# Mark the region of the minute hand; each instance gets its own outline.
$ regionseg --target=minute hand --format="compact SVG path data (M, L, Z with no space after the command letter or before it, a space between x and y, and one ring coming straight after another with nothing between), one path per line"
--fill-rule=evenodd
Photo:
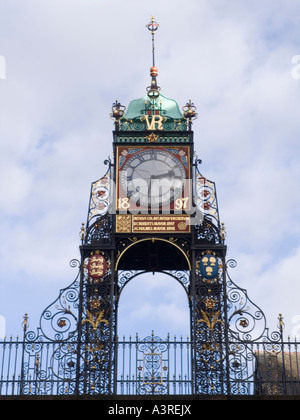
M175 176L175 174L174 169L172 169L167 172L162 174L155 175L151 175L151 179L158 179L167 178L171 179L178 178L182 178L180 177Z

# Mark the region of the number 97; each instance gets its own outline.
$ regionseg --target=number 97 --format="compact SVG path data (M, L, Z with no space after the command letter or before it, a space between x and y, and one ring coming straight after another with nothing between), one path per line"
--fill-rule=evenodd
M189 198L187 197L183 198L179 198L175 200L175 209L178 210L185 210L187 207L187 205Z

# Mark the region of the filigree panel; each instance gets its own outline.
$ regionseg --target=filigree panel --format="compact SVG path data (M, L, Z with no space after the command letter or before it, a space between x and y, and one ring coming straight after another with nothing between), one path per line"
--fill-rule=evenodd
M196 262L196 278L193 321L195 362L195 389L197 394L216 394L225 393L226 387L226 349L224 345L226 321L224 313L224 293L223 270L222 260L216 252L209 250L199 252Z
M151 336L147 337L137 345L137 350L139 355L137 358L137 370L138 374L137 389L137 394L142 395L163 395L168 393L169 377L169 364L168 351L169 347L167 343L153 334Z
M85 244L90 244L92 245L102 243L106 243L111 242L112 236L112 217L110 214L106 214L106 215L96 218L96 221L88 227L86 231L85 240Z
M227 262L226 266L227 288L227 298L228 316L229 328L232 336L241 341L254 341L262 339L268 332L267 327L266 318L262 310L250 300L246 290L239 287L231 280L228 271L228 267L233 269L236 265L236 261L231 259Z
M111 392L112 368L112 362L111 358L112 350L112 336L113 324L112 316L113 302L111 282L111 261L108 253L98 250L92 251L84 263L82 301L82 312L79 329L80 333L80 359L79 394L108 394Z
M211 244L211 245L220 244L221 242L220 234L218 229L206 216L200 225L195 225L195 227L196 239L202 243Z
M182 270L164 270L159 272L157 272L167 275L171 277L181 284L185 290L187 294L189 293L190 279L190 272ZM132 280L138 276L148 273L147 271L121 270L118 274L118 279L119 293L121 293L124 287Z
M40 330L38 334L51 341L64 340L69 338L77 333L77 328L79 304L80 267L80 262L74 259L70 263L71 267L78 268L78 273L74 282L66 288L61 290L58 298L43 311L40 320ZM33 338L34 333L30 332L31 337Z
M111 394L113 373L112 362L112 332L114 325L112 317L113 301L111 283L111 262L108 254L100 250L94 250L88 253L81 266L78 260L72 260L71 265L80 269L77 277L70 287L62 290L57 300L43 312L37 334L31 331L27 332L22 365L21 394L38 395L55 393L60 395L79 394ZM45 359L45 348L48 356Z
M220 224L218 206L217 198L216 189L215 183L202 176L198 169L196 171L196 178L195 182L196 192L196 204L199 211L204 214L204 217L209 217L219 228Z
M91 189L88 217L87 226L90 225L92 219L98 216L104 216L108 211L110 204L111 180L110 170L111 164L109 160L104 163L109 164L109 168L106 174L101 178L92 184Z
M230 390L231 394L249 395L255 393L255 381L259 371L256 370L259 358L258 348L263 348L262 352L265 360L269 360L268 355L272 357L282 352L282 331L275 331L270 334L267 324L265 315L261 309L251 301L246 290L239 287L232 281L229 275L228 268L235 268L237 264L235 260L232 259L226 262L226 280L227 294L226 298L228 314L228 335L229 379L231 386ZM277 387L277 383L273 385Z

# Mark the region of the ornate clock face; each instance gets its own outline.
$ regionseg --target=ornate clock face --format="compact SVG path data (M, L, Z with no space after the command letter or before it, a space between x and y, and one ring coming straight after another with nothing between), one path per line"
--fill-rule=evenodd
M130 155L128 151L123 150L122 154L125 161L123 164L119 173L119 181L121 189L126 197L137 206L157 208L168 205L174 202L178 197L182 197L182 194L187 176L187 170L181 158L186 154L181 150L181 156L179 151L174 149L177 154L168 151L163 148L156 148L143 148ZM187 161L185 156L185 163Z

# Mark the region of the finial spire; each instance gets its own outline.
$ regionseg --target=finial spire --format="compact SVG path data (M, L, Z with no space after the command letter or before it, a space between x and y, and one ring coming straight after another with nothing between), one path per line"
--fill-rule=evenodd
M155 33L159 26L156 21L155 22L153 15L151 18L151 22L148 24L146 26L151 33L152 35L152 66L150 70L151 82L151 86L147 88L149 98L152 99L156 99L159 95L160 88L157 86L157 82L156 78L158 75L158 70L156 66L155 65Z
M149 31L151 31L152 35L152 64L154 68L155 64L155 32L158 28L159 26L160 25L156 23L153 16L151 17L151 21L150 23L146 25Z

